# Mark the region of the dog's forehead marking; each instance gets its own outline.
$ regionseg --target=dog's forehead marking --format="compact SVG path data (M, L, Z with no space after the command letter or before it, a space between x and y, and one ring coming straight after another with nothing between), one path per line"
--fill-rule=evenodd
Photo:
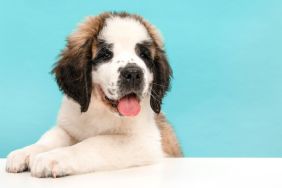
M133 47L139 42L151 40L147 30L143 24L137 20L133 18L129 17L110 17L105 21L105 25L103 29L101 31L99 35L99 38L103 39L107 42L109 43L113 43L115 45L120 45L124 47L127 46Z

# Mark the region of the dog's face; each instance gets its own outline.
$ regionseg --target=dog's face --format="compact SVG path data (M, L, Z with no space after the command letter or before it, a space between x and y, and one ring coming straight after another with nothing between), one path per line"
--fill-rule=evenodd
M156 113L160 113L161 101L169 87L171 72L170 68L163 50L162 42L158 33L153 26L138 16L124 13L105 13L95 17L91 17L79 27L78 31L69 37L67 46L61 55L61 57L53 71L56 76L57 82L66 95L72 98L80 104L82 113L88 110L91 95L99 95L101 99L110 110L118 113L124 116L134 116L138 114L141 108L139 103L146 97L150 96L150 103L152 108Z
M140 100L149 94L151 85L153 80L153 74L151 69L152 65L151 49L152 41L144 25L129 17L126 18L114 17L106 20L105 25L98 35L98 41L99 41L97 54L93 61L92 78L94 84L98 86L101 92L113 108L117 108L122 115L131 116L137 115L140 110L140 106L139 104Z

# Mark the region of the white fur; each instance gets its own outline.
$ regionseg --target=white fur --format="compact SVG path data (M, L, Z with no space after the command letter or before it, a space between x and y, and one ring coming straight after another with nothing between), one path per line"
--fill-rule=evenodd
M150 98L148 94L149 84L152 80L152 73L150 73L144 63L136 54L134 50L135 43L150 39L146 30L143 25L133 19L127 18L122 19L115 17L106 21L106 26L102 31L99 37L104 39L108 42L114 44L114 57L111 62L103 64L96 70L92 72L94 78L93 82L102 86L106 95L113 99L117 97L116 95L111 96L107 91L109 88L114 94L117 86L118 68L125 65L129 62L134 62L143 69L146 85L144 91L144 97L141 101L141 112L135 117L122 117L114 113L100 100L96 90L93 91L88 111L84 113L80 113L80 106L70 98L64 97L62 103L58 118L56 127L50 130L41 137L35 144L13 152L8 156L6 168L8 172L20 172L29 167L32 175L38 177L53 177L104 170L123 168L153 163L163 157L160 134L154 119L154 113L151 109L150 104Z
M136 55L135 48L136 44L145 41L149 41L151 40L145 27L141 23L131 18L112 17L106 20L105 26L100 33L101 34L97 37L104 40L108 43L113 44L113 52L114 56L112 60L99 66L99 69L93 70L92 77L94 78L93 82L100 85L107 97L114 100L118 100L117 91L117 84L119 76L119 68L124 67L129 63L134 63L141 68L144 74L144 81L145 85L144 89L143 96L145 96L149 90L149 83L151 83L153 79L152 73L150 72L141 58ZM110 90L112 92L107 92Z
M7 172L19 172L23 171L25 166L29 167L33 176L40 177L55 177L67 175L91 172L99 170L107 170L154 163L164 156L161 147L159 130L155 124L154 115L149 106L149 99L147 98L142 101L142 109L139 115L134 118L120 117L116 116L106 108L101 101L95 101L94 96L87 113L80 114L80 106L71 99L64 97L60 112L58 118L58 123L56 127L45 133L39 141L33 145L27 147L13 152L8 156L7 167Z

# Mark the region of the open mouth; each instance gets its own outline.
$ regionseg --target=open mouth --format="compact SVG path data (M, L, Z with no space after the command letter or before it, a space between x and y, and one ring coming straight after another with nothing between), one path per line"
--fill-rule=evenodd
M125 116L134 116L138 115L141 109L139 97L134 93L129 93L120 98L121 99L115 100L109 99L104 93L104 96L105 100L114 108L118 111L120 115Z

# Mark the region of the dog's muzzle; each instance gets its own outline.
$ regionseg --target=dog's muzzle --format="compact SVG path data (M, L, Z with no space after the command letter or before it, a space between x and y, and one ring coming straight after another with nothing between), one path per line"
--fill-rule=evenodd
M120 90L120 94L123 95L134 93L137 95L141 95L143 90L144 84L144 74L141 68L138 66L134 64L128 64L127 66L123 67L120 71L120 85L119 83Z
M125 116L137 116L141 109L140 103L140 99L141 99L144 86L144 74L142 69L134 63L129 63L131 64L128 64L124 67L120 68L119 72L120 72L118 84L119 89L118 90L119 98L117 101L107 100L109 101L116 106L118 111L120 115Z

